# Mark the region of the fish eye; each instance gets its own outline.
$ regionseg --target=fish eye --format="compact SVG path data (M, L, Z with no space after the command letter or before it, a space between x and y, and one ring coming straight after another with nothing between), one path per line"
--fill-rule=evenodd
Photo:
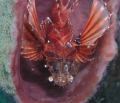
M64 68L68 68L67 69L69 72L72 68L72 65L73 64L69 63L65 65Z
M65 64L64 69L66 71L68 71L68 67L67 64Z
M57 63L54 63L53 68L53 70L55 73L58 68L59 70Z

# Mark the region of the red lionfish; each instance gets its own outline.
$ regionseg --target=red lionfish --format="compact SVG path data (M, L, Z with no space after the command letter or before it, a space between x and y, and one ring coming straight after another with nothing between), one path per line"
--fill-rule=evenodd
M59 86L63 86L73 81L73 76L70 72L72 69L75 62L80 62L84 63L88 61L92 61L93 59L92 57L91 60L88 56L93 54L95 51L96 45L97 47L98 40L109 27L110 22L109 24L111 14L109 13L107 8L106 3L101 0L93 0L92 9L85 27L76 39L75 41L72 40L73 36L73 28L71 22L69 18L71 14L75 9L80 1L79 0L75 0L71 6L70 5L70 1L72 0L56 0L54 4L54 6L52 10L51 17L49 17L39 25L38 23L38 19L35 4L35 0L32 0L27 2L27 9L25 13L24 18L23 30L21 48L22 48L21 55L23 57L33 61L42 60L44 56L45 57L48 65L44 65L49 67L49 70L52 76L51 75L48 79L50 82L53 81ZM48 30L49 28L49 32L48 34Z

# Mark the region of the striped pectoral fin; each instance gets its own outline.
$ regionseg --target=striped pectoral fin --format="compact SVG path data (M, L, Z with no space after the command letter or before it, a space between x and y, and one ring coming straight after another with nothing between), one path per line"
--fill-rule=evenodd
M48 29L49 21L47 20L43 21L39 27L38 19L37 14L37 13L35 5L35 0L29 0L27 5L27 9L24 16L24 22L26 23L27 21L27 24L31 25L31 29L36 31L36 34L33 34L39 39L41 37L44 39L46 39L47 27Z
M34 51L34 48L33 51L31 52L30 53L29 49L27 53L25 49L21 52L21 57L31 60L35 61L40 60L44 59L43 58L43 55L41 53Z
M44 50L45 40L41 37L38 38L36 35L38 35L36 31L36 29L31 29L32 27L29 23L25 21L23 27L22 41L21 44L21 56L30 60L34 60L35 61L43 59L42 58L42 53Z
M77 51L76 56L76 60L79 61L84 62L88 61L92 61L94 58L90 56L94 53L96 46L97 45L90 45L84 46L86 45L82 46L83 45L79 46L76 46Z
M43 58L42 53L44 50L44 46L39 43L41 42L37 41L38 42L32 41L30 41L26 40L28 41L23 40L21 44L21 56L24 58L31 60L38 61L36 60L41 60Z
M93 59L89 59L88 56L94 53L97 43L98 38L100 38L109 27L110 23L110 16L111 16L109 12L105 3L101 0L93 0L93 3L90 15L86 24L86 25L83 30L76 43L76 45L79 40L79 43L76 48L78 52L76 55L76 58L82 62L86 61L90 61Z
M27 4L27 8L25 16L27 17L27 19L32 27L35 28L39 35L42 35L40 29L38 22L38 19L35 5L35 0L29 0Z
M35 0L30 0L32 1L28 1L27 8L26 12L24 16L23 29L22 39L21 46L21 56L30 60L35 60L33 61L41 60L43 58L43 54L45 46L45 42L46 38L47 28L48 22L46 21L42 22L41 25L42 26L39 26L38 21L35 5Z
M110 23L110 14L108 10L106 5L100 0L93 0L93 4L89 18L87 23L80 36L80 42L83 46L83 44L85 45L90 44L94 44L97 39L100 38L109 27Z
M24 54L23 52L25 51L22 52L22 58L23 57L27 59L35 61L43 59L43 56L41 54L37 53L31 53L29 52L28 54Z

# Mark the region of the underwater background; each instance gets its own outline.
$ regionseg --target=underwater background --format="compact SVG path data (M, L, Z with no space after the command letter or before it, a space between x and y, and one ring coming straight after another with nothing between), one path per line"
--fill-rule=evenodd
M3 81L6 83L1 86L5 85L6 86L7 84L7 90L0 88L0 103L16 103L14 99L14 95L11 95L14 94L14 91L11 91L11 88L15 88L11 85L9 85L8 87L6 79L7 77L7 80L11 81L9 77L9 75L8 71L5 71L5 68L7 68L4 61L7 60L4 58L9 58L5 55L7 54L6 50L7 46L6 46L7 44L12 45L10 41L12 40L8 39L7 40L4 38L9 38L10 34L9 32L10 26L12 22L11 20L12 16L11 11L12 13L12 7L11 10L7 8L10 8L8 4L11 3L12 5L12 2L6 3L10 0L0 0L0 30L1 34L0 35L0 67L1 68L3 68L3 71L0 70L0 76L1 74L3 78L0 78L0 82ZM120 34L118 34L118 37L116 39L118 46L118 56L115 57L109 64L107 68L107 72L105 77L104 78L99 84L100 88L99 86L98 92L87 102L90 103L120 103ZM120 23L120 13L118 15L119 25ZM9 90L11 93L11 94L7 93ZM1 39L4 39L4 41L1 41ZM3 46L1 46L1 45L5 45ZM118 11L120 12L120 10ZM120 30L119 31L120 33ZM3 34L5 35L2 35Z

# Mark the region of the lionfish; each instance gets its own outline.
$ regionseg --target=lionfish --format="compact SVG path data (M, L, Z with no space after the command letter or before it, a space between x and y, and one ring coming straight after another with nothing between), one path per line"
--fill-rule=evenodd
M23 30L21 46L21 56L24 58L35 61L41 60L45 58L47 63L46 67L49 67L49 72L50 70L51 76L47 78L50 82L54 81L54 83L60 86L64 86L73 81L73 77L72 72L71 72L75 63L75 62L80 63L84 63L88 61L92 61L95 57L91 58L89 57L94 53L99 40L98 40L104 33L109 27L111 14L109 12L107 8L106 3L101 0L93 0L92 8L87 22L84 28L77 38L73 41L73 27L70 20L70 16L75 9L79 3L81 1L77 0L73 1L73 4L71 4L71 0L55 0L55 2L52 10L51 17L47 17L45 21L43 21L39 26L38 21L38 19L35 4L35 0L29 0L27 3L27 7L26 11L24 15Z

